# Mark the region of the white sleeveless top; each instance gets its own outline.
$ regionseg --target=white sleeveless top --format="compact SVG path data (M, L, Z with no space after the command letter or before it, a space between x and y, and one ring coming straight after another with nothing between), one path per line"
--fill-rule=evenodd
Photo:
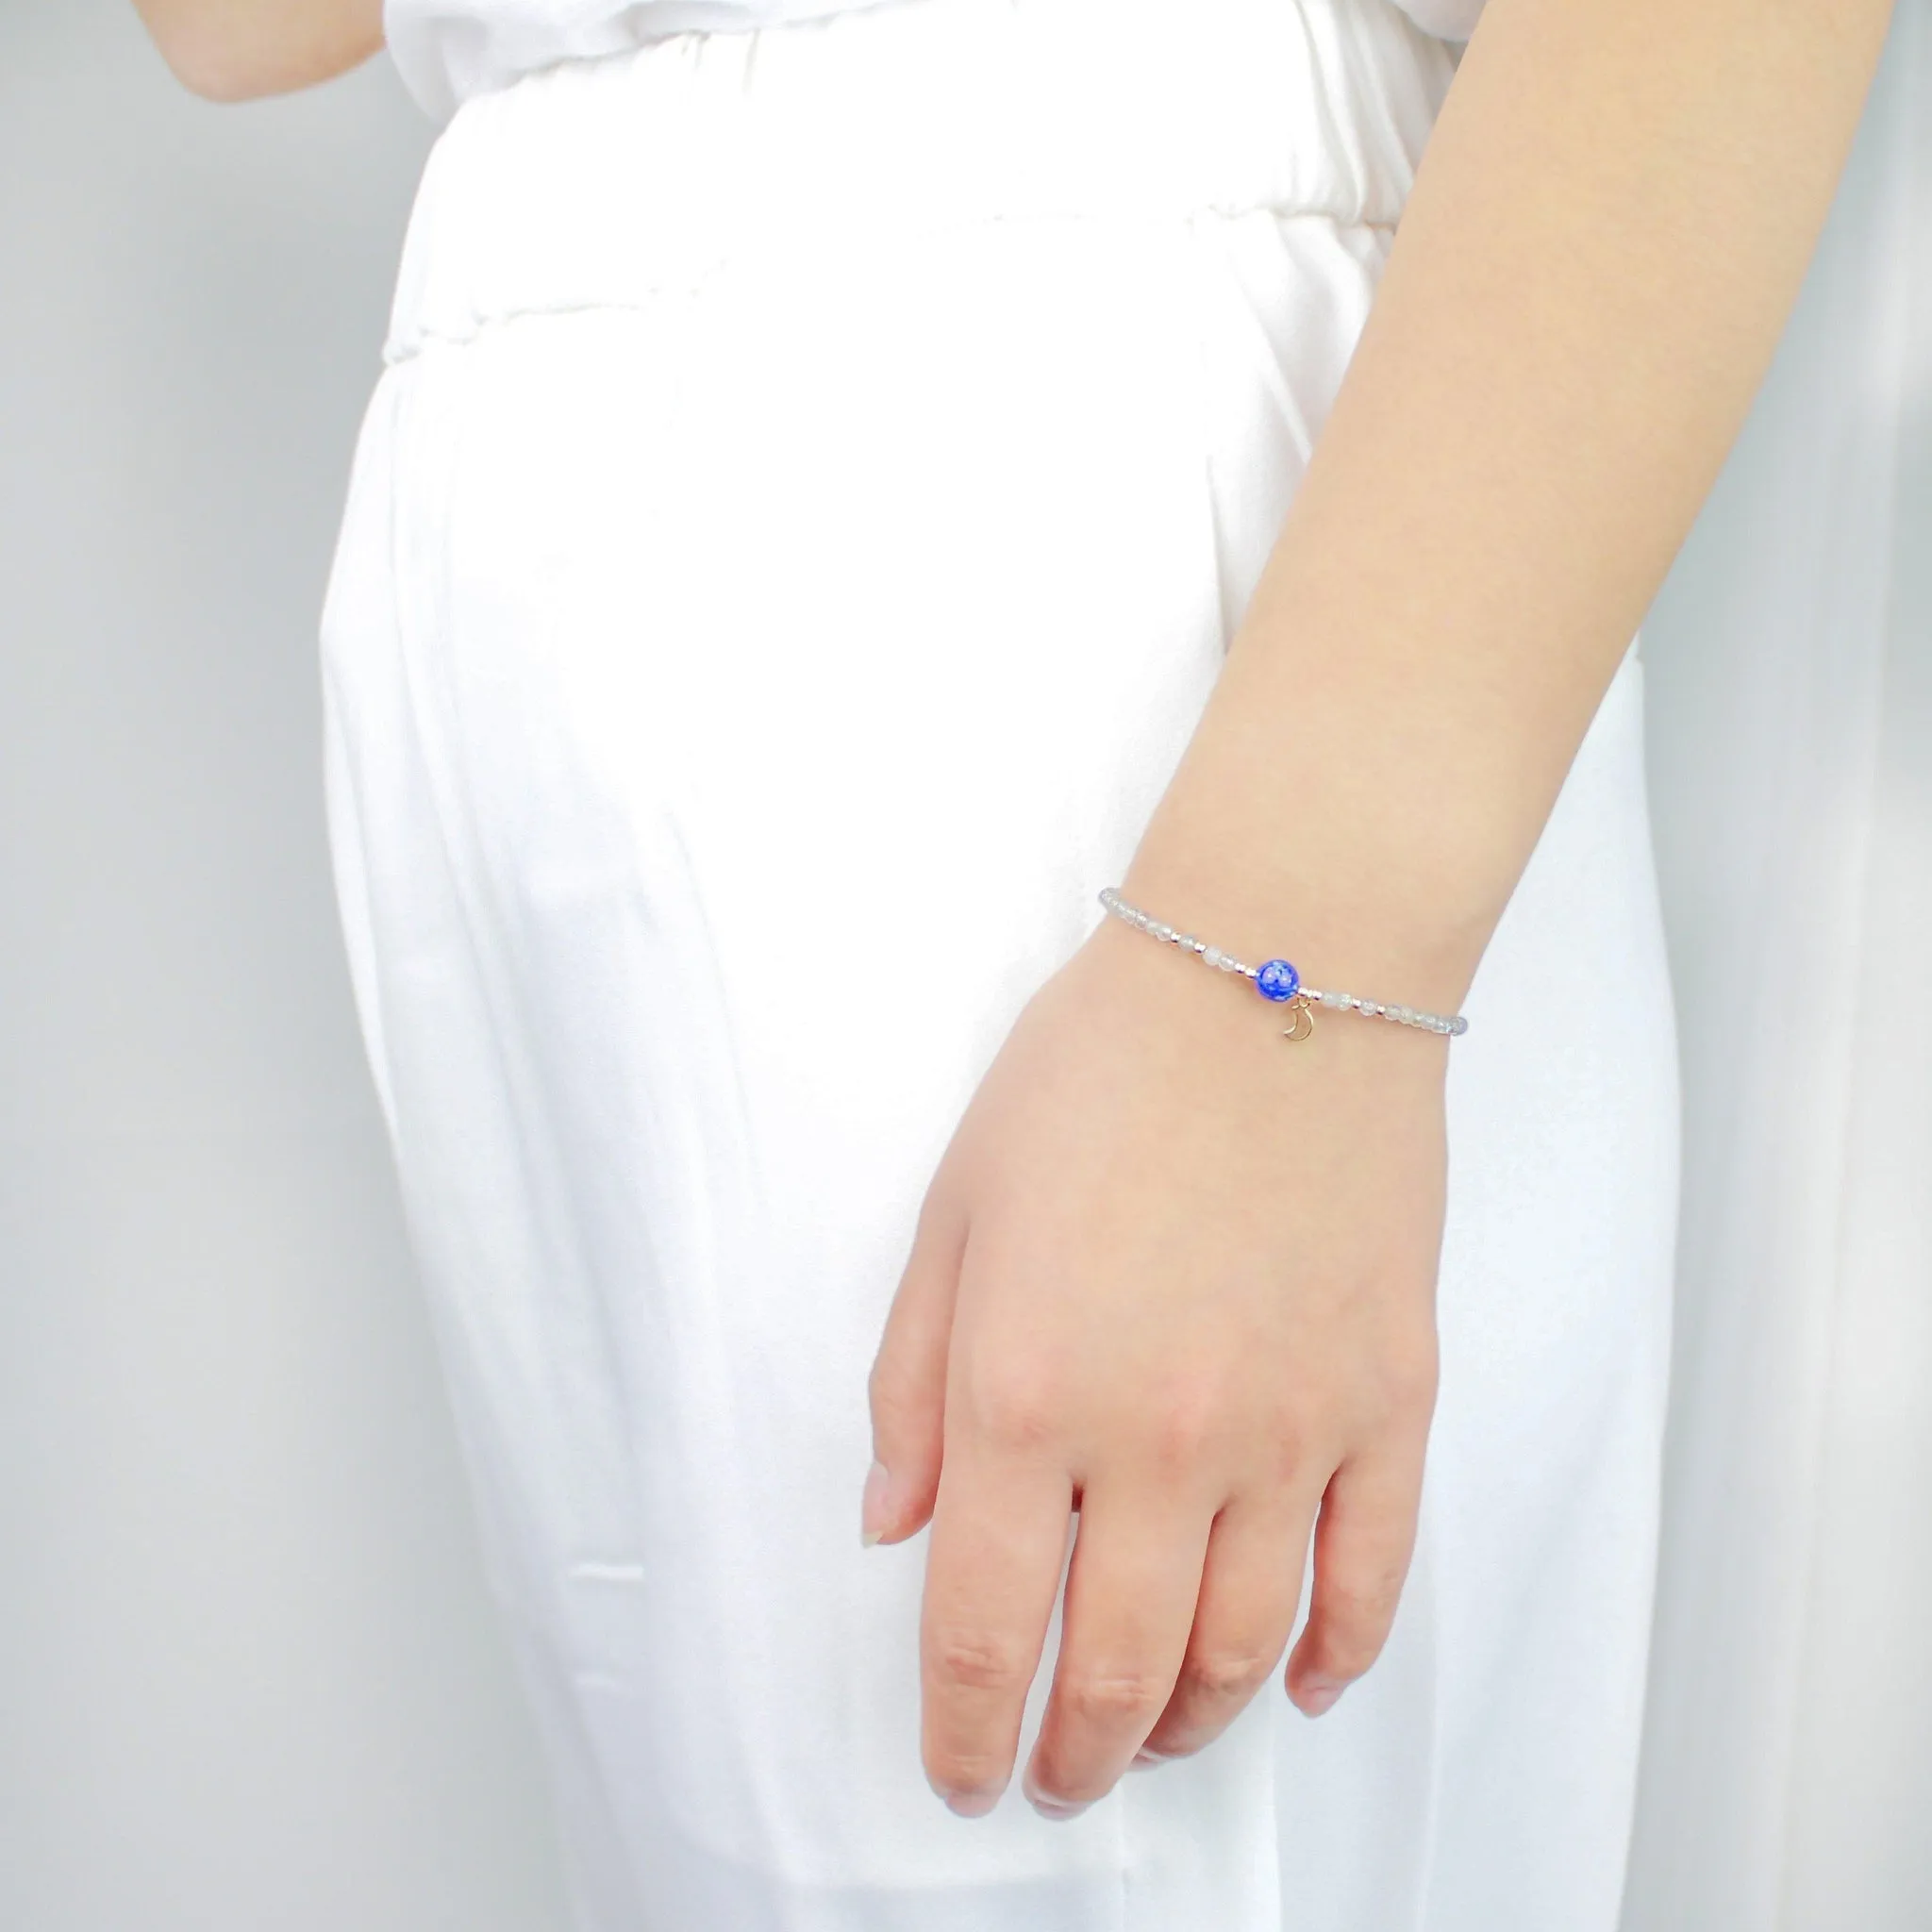
M508 85L523 75L568 59L596 58L682 31L736 31L828 16L894 0L385 0L385 29L391 54L409 92L431 117L445 121L464 100ZM1398 0L1404 10L1425 31L1446 41L1467 40L1484 0Z

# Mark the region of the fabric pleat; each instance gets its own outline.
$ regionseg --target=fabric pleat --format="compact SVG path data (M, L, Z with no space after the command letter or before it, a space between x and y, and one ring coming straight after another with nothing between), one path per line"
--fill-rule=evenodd
M1646 625L1657 839L1683 1036L1686 1130L1678 1344L1670 1438L1665 1545L1627 1932L1711 1925L1731 1932L1911 1932L1932 1920L1924 1819L1932 1800L1932 1682L1921 1628L1932 1571L1932 8L1902 0L1853 158L1797 310L1752 418Z

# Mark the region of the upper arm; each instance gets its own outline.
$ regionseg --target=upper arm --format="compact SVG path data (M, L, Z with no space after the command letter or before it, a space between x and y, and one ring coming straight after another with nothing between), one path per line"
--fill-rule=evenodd
M136 6L158 49L177 77L193 92L212 100L233 101L291 91L325 80L354 67L378 50L383 41L382 0L135 0Z

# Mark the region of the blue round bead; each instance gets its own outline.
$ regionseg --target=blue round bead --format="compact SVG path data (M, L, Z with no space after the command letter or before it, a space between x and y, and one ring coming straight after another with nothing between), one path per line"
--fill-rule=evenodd
M1300 977L1297 969L1286 959L1275 958L1267 961L1257 969L1255 983L1260 994L1271 1001L1283 1002L1293 998L1300 988Z

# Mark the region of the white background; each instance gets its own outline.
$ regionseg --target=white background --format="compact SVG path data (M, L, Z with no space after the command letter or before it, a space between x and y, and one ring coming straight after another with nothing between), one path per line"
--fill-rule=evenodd
M461 1474L350 1008L326 868L320 799L316 619L358 419L374 376L400 232L429 131L383 61L311 96L230 108L197 102L172 83L124 0L0 0L0 1926L20 1932L557 1932L564 1912L533 1745L484 1589Z

